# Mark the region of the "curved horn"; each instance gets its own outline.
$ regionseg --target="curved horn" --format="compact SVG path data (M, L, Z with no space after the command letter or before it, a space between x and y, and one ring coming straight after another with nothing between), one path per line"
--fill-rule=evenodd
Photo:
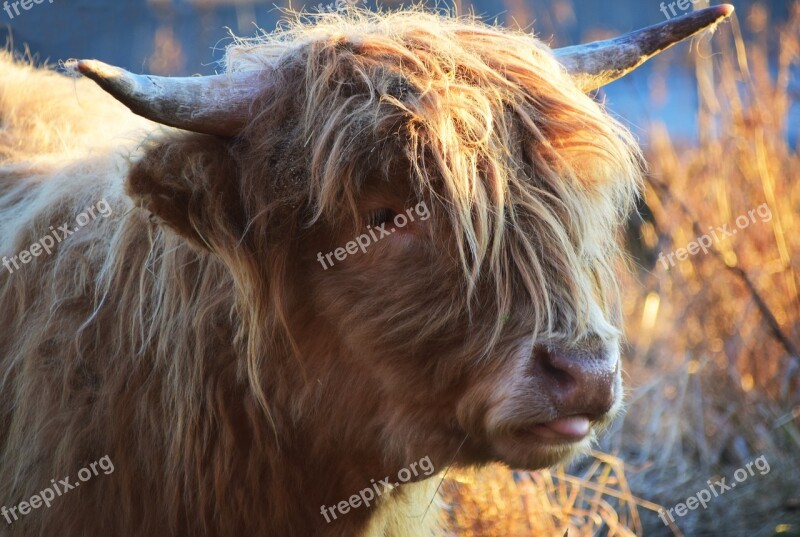
M228 136L236 135L245 124L250 106L258 91L264 88L266 81L264 73L255 71L199 77L163 77L133 74L123 69L95 60L80 60L77 65L79 72L92 80L138 115L165 125L200 133Z
M575 79L577 84L586 92L596 89L621 77L638 67L650 58L675 44L728 17L734 12L734 6L723 4L698 11L611 39L587 44L555 49L554 53L559 61Z

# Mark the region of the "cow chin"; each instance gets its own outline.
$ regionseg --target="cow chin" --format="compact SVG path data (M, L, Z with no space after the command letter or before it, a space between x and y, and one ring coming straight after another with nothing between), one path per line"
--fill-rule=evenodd
M552 466L561 463L566 463L588 453L592 445L596 442L599 435L610 425L621 406L621 401L618 401L613 409L600 419L591 421L590 430L586 435L579 438L555 438L551 436L541 436L541 425L513 428L491 434L488 438L493 462L500 462L517 469L535 470Z
M493 441L493 448L495 452L496 462L501 462L514 469L536 470L556 465L563 462L567 462L588 452L591 445L596 435L592 434L577 443L553 444L532 444L530 440L520 438L515 435L500 437Z

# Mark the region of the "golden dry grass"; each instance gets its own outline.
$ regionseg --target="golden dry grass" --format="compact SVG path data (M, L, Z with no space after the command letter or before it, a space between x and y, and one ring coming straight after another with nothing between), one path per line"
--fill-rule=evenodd
M575 537L595 535L600 528L607 528L609 536L632 537L642 532L639 509L657 510L659 506L635 496L626 481L623 462L615 456L594 452L591 464L579 473L568 473L563 466L537 472L512 472L500 466L492 466L482 470L449 472L445 491L451 503L449 514L449 535L464 537L476 537L488 535L568 535Z
M449 536L540 536L641 535L799 536L800 532L800 298L800 153L786 142L789 107L798 102L797 81L790 87L791 73L800 63L800 4L796 2L789 20L771 21L767 3L739 13L737 21L722 26L713 38L716 55L701 50L698 70L701 105L698 115L700 141L693 144L673 140L663 126L653 125L643 143L651 170L641 216L632 218L629 240L635 268L627 275L625 308L628 342L625 354L629 410L589 458L570 467L534 472L513 472L497 465L472 473L449 473L444 485L448 507ZM735 471L763 454L771 471L750 476L735 489L665 526L657 515L658 506L674 507L722 476L730 482ZM714 243L711 252L693 255L666 270L657 254L668 254L725 225L738 233ZM765 204L772 216L767 222L758 215L740 230L735 219ZM745 44L739 32L740 21L756 36ZM769 47L779 50L777 65L769 63Z

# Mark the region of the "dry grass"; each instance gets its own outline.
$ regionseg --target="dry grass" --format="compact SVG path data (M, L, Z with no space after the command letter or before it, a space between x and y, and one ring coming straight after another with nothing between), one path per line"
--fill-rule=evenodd
M639 509L657 510L659 506L634 496L626 480L622 461L616 457L597 452L592 454L592 462L579 473L567 473L563 466L538 472L511 472L501 466L492 466L483 470L451 472L445 490L451 502L449 513L449 536L474 537L489 535L548 535L592 536L601 528L608 528L608 535L620 537L632 537L642 532Z
M448 474L446 486L451 536L542 536L643 535L799 536L800 526L800 328L800 154L786 142L788 109L799 97L789 86L791 69L800 59L800 3L795 3L791 20L772 23L763 4L738 15L756 37L745 44L738 32L738 23L723 25L714 37L714 47L723 52L700 62L700 142L691 145L672 140L663 126L653 125L644 143L651 170L642 218L633 218L630 237L636 265L626 282L628 414L603 441L597 453L571 467L531 473L492 467L470 474ZM763 454L771 468L764 476L757 472L733 490L665 526L656 514L660 504L671 508L701 490L720 475L730 482L735 471ZM733 236L715 243L709 254L697 253L667 271L657 257L685 247L712 227L736 228L736 218L764 204L773 216L768 222L758 218ZM769 65L768 47L779 50L777 65Z

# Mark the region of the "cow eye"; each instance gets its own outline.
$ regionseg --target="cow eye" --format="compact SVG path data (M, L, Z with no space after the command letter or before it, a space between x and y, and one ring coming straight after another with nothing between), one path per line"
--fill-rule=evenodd
M378 227L384 224L389 222L393 219L396 214L393 210L387 208L383 208L372 212L368 215L366 220L366 224L371 227Z

